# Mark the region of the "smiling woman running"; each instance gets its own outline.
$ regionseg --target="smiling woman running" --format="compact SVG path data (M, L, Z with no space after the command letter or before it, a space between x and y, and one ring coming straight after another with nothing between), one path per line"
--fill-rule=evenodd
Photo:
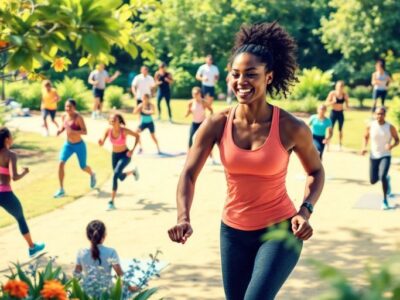
M214 115L208 118L198 131L198 135L190 151L178 185L177 198L178 215L177 224L168 231L171 241L185 243L193 232L191 225L190 212L194 194L196 180L214 144L219 144L221 159L224 166L228 188L228 193L223 212L220 235L221 243L220 247L224 288L227 300L239 299L244 300L273 299L295 266L300 256L299 251L285 246L285 241L277 240L262 240L262 236L275 225L283 222L290 223L288 231L296 237L301 249L302 241L312 237L313 230L308 221L322 190L324 181L324 172L318 153L313 145L311 133L307 125L290 114L266 102L267 93L271 95L281 92L285 97L290 87L296 79L295 42L277 23L244 26L237 35L232 57L231 85L239 103L236 107ZM287 193L285 182L290 153L295 152L300 159L307 174L307 178L303 203L297 211Z

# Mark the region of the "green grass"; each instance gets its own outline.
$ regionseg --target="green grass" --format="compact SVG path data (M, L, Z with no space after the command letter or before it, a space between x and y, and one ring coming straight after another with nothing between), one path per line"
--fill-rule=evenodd
M73 155L66 165L66 171L65 188L68 195L61 199L53 199L52 196L58 188L58 154L64 140L60 138L52 137L45 138L37 134L22 132L16 133L15 148L24 152L20 157L18 161L19 168L26 166L30 168L30 173L20 180L12 183L13 190L22 203L26 218L31 218L46 213L75 200L90 191L89 184L89 176L80 170L76 157ZM94 144L87 143L88 151L88 163L96 173L99 186L105 182L111 172L109 155L107 151ZM0 211L0 228L15 222L13 218L2 209Z

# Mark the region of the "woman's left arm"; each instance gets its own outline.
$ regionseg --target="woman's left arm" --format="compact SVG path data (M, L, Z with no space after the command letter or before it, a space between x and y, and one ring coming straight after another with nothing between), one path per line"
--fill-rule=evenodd
M135 137L135 143L132 149L129 151L130 155L132 155L134 151L140 140L140 134L127 128L124 128L124 129L126 135L130 135L134 137Z
M296 216L292 220L292 229L296 237L305 240L309 239L312 236L313 232L312 228L308 222L311 215L311 211L317 202L323 189L325 176L323 167L317 151L313 144L311 130L302 122L294 133L293 138L294 145L293 149L299 158L307 175L305 190L302 204Z

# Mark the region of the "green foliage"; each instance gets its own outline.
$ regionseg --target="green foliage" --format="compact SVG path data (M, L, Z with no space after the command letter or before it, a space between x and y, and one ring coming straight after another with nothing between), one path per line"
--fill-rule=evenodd
M123 88L116 86L110 86L105 90L105 94L104 97L106 102L110 108L114 108L119 109L122 107L122 102L123 92L124 94Z
M319 300L374 300L389 299L396 300L400 299L400 261L399 257L394 257L386 262L382 263L376 268L368 267L365 270L366 280L366 284L360 287L355 286L344 274L335 268L327 265L315 260L310 261L312 265L316 268L320 278L325 281L330 285L330 290L316 298Z
M400 97L398 96L393 98L390 104L389 110L390 118L395 121L397 129L398 128L400 128Z
M279 102L279 106L284 109L290 112L297 113L303 113L312 114L316 113L319 102L316 98L308 96L302 100L283 100Z
M70 98L74 99L77 103L77 110L83 111L87 109L88 105L92 101L93 97L91 91L87 89L87 88L83 81L79 79L75 78L70 78L67 76L63 81L55 83L55 87L61 99L58 105L58 110L64 110L66 100Z
M23 108L27 108L35 110L40 110L41 100L42 94L41 96L42 90L40 82L17 81L11 83L6 86L6 94L8 98L14 98L17 102L21 104Z
M112 47L120 48L133 57L137 56L141 47L143 59L154 59L154 51L147 38L132 21L138 14L153 6L157 6L157 2L152 0L144 1L131 1L131 5L125 4L121 0L109 1L75 0L38 0L38 5L32 1L9 0L0 2L0 40L7 42L7 47L0 50L9 52L8 69L15 70L22 66L29 71L39 68L46 62L54 62L60 55L77 50L81 53L80 67L88 63L92 65L97 61L102 61L107 64L115 62L115 57L110 54ZM58 67L54 65L55 69L64 70L63 64Z
M303 69L299 77L299 82L295 86L291 94L291 98L298 100L302 99L308 96L316 97L317 99L322 100L326 98L333 85L332 78L332 71L326 71L324 72L315 67L311 69Z
M395 96L400 96L400 72L398 73L396 73L392 74L392 80L389 86L388 94L390 98L397 97Z
M301 250L301 245L298 240L294 235L291 229L291 223L286 221L273 226L262 236L262 240L265 241L283 241L286 247L290 249L290 248L295 250L296 252L300 252Z
M363 107L363 103L365 99L371 98L372 90L371 92L371 87L367 86L360 85L351 89L349 94L350 96L351 97L356 98L359 102L359 106L362 107Z

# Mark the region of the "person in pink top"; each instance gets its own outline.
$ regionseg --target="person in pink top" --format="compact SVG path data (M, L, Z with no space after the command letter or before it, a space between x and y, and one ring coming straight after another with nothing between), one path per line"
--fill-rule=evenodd
M190 215L196 180L214 144L219 145L221 161L225 169L228 190L222 216L220 235L220 246L223 281L226 299L231 300L244 300L274 299L279 290L297 263L303 241L308 240L314 232L308 220L324 186L324 170L312 140L312 135L307 125L289 113L266 102L267 94L272 95L281 93L284 97L296 80L295 42L282 27L275 23L263 23L258 25L243 26L237 35L231 58L232 66L230 83L239 104L235 107L213 115L205 120L190 151L178 184L177 195L177 224L168 230L169 238L176 243L186 243L193 232ZM307 179L302 203L297 210L287 193L285 181L291 152L297 153L307 174ZM288 234L294 236L299 247L287 247L284 240L264 240L263 235L283 223L288 224Z
M139 179L139 172L136 166L133 170L123 172L124 170L129 164L133 153L140 139L140 135L136 132L126 128L126 123L121 114L112 114L109 119L110 127L106 129L104 135L98 142L100 146L103 146L108 137L112 145L112 166L114 171L112 189L111 199L108 204L108 210L114 210L115 206L114 204L118 187L118 180L124 181L127 176L134 175L136 181ZM128 149L127 142L127 138L129 135L135 137L135 144L131 150Z

